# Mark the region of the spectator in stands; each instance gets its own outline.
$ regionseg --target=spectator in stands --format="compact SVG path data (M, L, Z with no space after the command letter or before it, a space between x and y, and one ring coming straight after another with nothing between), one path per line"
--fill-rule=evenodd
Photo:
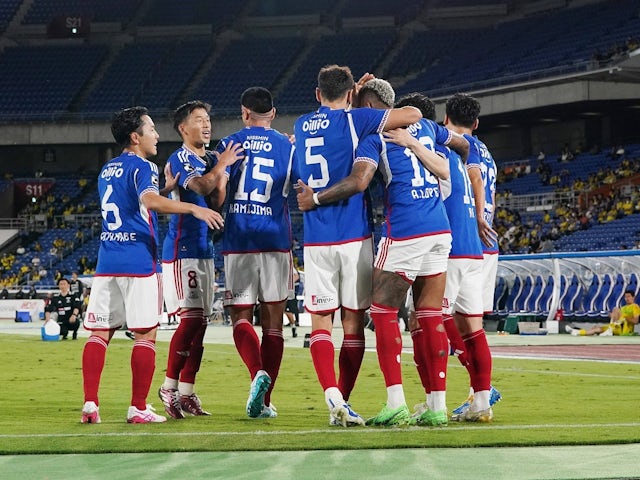
M9 292L7 288L3 286L2 291L0 291L0 299L8 299L9 297Z
M79 280L77 271L73 271L70 282L70 290L72 294L76 296L79 300L83 299L85 286L81 280Z
M565 326L565 330L572 335L577 336L583 336L598 335L602 336L623 335L623 336L634 335L635 326L637 325L640 317L640 306L635 303L634 290L627 290L624 294L625 305L621 307L615 307L610 313L610 324L599 326L595 326L590 329L578 329L570 325Z
M27 293L27 298L30 299L36 299L38 296L37 292L34 285L31 285Z

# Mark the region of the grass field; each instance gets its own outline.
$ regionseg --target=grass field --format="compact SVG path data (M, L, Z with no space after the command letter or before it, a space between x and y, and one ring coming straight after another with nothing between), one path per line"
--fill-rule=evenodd
M452 424L443 428L329 428L328 415L307 348L286 348L281 372L272 400L279 410L279 418L254 420L247 418L244 410L249 383L248 374L232 345L207 344L197 387L205 407L214 415L152 425L129 425L124 420L130 397L129 358L132 342L126 339L114 339L109 348L100 392L102 424L85 426L79 423L82 402L81 353L85 341L43 342L35 335L0 335L3 364L0 374L0 431L0 454L47 453L166 452L290 450L391 449L395 448L622 444L640 442L640 419L637 404L640 393L640 365L602 362L502 359L494 359L494 384L502 391L504 399L494 407L495 417L493 424ZM351 402L360 415L371 416L378 412L387 397L375 354L368 351ZM451 410L467 396L467 375L455 358L450 357L448 404ZM406 354L403 358L406 397L411 405L424 400L411 357ZM149 400L161 411L161 404L155 393L163 378L168 343L159 341L156 373Z

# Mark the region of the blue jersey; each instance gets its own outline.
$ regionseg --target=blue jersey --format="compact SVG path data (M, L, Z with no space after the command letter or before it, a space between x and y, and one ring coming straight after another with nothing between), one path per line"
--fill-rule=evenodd
M479 237L473 192L469 176L460 156L446 147L442 147L438 145L435 149L446 158L448 158L450 169L450 178L441 183L442 193L447 214L451 226L452 238L452 244L449 258L460 258L483 259L483 248Z
M494 202L496 187L496 177L497 173L495 161L485 144L476 137L465 134L464 137L470 142L470 152L467 161L467 168L479 168L482 176L485 194L485 206L483 214L486 221L492 226L495 212L495 207ZM498 244L497 239L491 247L482 246L485 253L498 253Z
M223 254L234 253L269 252L289 252L292 246L291 225L287 200L291 183L291 172L294 148L288 137L273 129L261 127L247 127L221 140L217 147L218 152L223 152L230 141L242 144L245 157L229 167L228 199L223 240Z
M295 170L296 176L318 192L330 187L350 174L355 158L355 150L360 139L370 134L383 132L389 110L379 110L367 108L355 109L349 111L332 109L322 106L318 111L304 115L297 119L294 128L296 141ZM346 243L372 237L372 225L368 195L359 193L345 200L331 204L304 213L304 245L325 245Z
M163 243L162 259L166 262L172 262L178 259L188 258L205 259L213 258L214 254L213 242L207 224L203 221L189 214L171 214L168 230ZM190 181L205 174L211 170L213 162L212 157L208 155L203 158L184 145L171 155L167 161L174 176L179 173L178 184L170 194L171 199L197 205L206 208L207 204L204 197L189 189L188 185Z
M451 232L441 195L438 179L427 169L422 164L411 150L383 140L381 135L370 135L362 141L357 150L357 161L370 161L377 165L385 186L384 199L384 207L385 221L383 227L383 236L396 240L407 239ZM432 150L436 139L434 124L427 120L423 120L409 127L410 132L419 139L423 145Z
M98 189L101 202L102 228L96 273L99 276L149 276L161 270L158 255L159 251L157 214L145 208L141 200L142 196L149 192L158 194L159 175L157 165L131 153L126 152L104 164L98 179Z

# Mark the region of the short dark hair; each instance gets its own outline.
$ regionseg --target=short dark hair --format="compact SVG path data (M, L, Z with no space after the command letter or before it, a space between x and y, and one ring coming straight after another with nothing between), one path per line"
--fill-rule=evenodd
M241 95L241 105L254 112L261 114L270 112L273 108L273 98L271 92L267 89L263 87L249 87Z
M629 290L625 290L624 294L630 294L635 297L635 292L633 290L627 289Z
M319 88L324 98L329 101L337 100L344 96L348 91L354 87L355 83L350 68L346 66L334 65L323 66L320 70L317 79Z
M59 283L63 281L64 281L68 283L69 285L70 283L70 281L65 277L63 277L59 279L58 278L57 285L61 284Z
M474 123L478 119L480 112L480 104L476 98L464 93L457 93L446 101L446 113L450 120L456 125L469 128L473 127Z
M204 109L209 114L211 110L211 105L203 101L199 100L194 100L185 103L181 105L174 111L173 116L173 127L176 132L180 135L179 125L183 123L188 116L196 109Z
M415 92L405 95L396 102L395 107L400 108L406 106L412 106L417 108L421 111L423 118L435 121L436 116L435 105L431 99L420 93Z
M142 106L136 106L120 110L114 113L112 118L111 131L116 143L123 148L128 146L132 143L130 137L131 133L139 131L143 123L142 117L149 113L147 108Z

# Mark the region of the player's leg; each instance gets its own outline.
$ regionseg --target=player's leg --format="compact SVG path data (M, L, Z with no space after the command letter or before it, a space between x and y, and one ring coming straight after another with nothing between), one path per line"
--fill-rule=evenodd
M98 395L102 372L104 367L107 347L115 331L124 324L125 314L123 299L113 277L95 277L93 284L93 294L90 298L84 321L84 328L91 332L89 337L83 349L82 360L82 367L84 398L84 403L81 420L82 423L100 423L99 407L100 403Z
M158 274L147 277L120 277L116 279L123 293L128 328L134 333L134 342L131 355L132 389L131 405L127 415L127 422L132 423L158 423L166 421L166 417L156 414L152 407L146 403L155 370L156 348L156 333L162 317L163 300L162 291L162 277Z

